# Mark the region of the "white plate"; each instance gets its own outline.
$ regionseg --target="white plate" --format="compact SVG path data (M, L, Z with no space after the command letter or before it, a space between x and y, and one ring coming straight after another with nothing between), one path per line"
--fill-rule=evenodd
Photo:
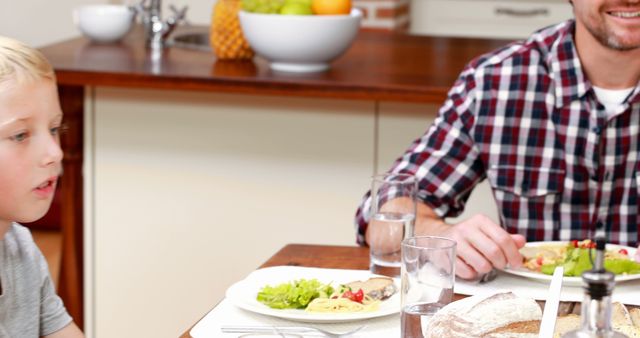
M503 271L507 273L531 279L544 283L548 283L552 280L552 275L547 275L540 272L535 272L523 267L518 269L505 268ZM551 245L560 245L567 244L567 241L543 241L539 242L529 242L524 246L533 247ZM632 247L612 244L607 244L606 249L609 250L618 250L623 248L627 250L629 257L633 258L636 251L636 249ZM570 286L582 286L582 277L564 277L563 279L563 285ZM615 280L617 283L627 281L640 279L640 274L632 274L630 275L616 275Z
M400 287L398 280L394 280L398 291L390 298L380 303L378 311L357 313L314 313L296 309L273 309L257 301L256 296L260 289L266 285L273 285L283 283L302 278L308 279L315 278L324 283L330 283L335 286L357 280L364 280L376 276L365 270L353 270L331 269L311 268L287 266L280 266L256 270L243 280L236 283L227 289L226 298L236 306L245 310L265 315L303 322L338 322L353 321L386 316L400 312L400 297L399 293Z

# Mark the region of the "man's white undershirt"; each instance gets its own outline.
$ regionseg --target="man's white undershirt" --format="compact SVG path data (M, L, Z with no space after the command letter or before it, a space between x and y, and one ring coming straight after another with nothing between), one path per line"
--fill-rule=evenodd
M598 99L605 107L607 118L608 119L622 112L623 110L621 107L628 96L634 88L618 89L608 89L592 86Z

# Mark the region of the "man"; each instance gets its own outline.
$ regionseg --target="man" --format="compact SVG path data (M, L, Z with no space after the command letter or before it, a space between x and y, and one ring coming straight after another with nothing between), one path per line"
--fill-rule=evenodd
M463 278L472 278L496 268L521 266L522 258L518 250L527 241L585 239L604 233L610 242L636 246L639 242L638 224L640 220L640 10L640 0L574 0L573 5L575 19L536 32L528 40L514 43L474 60L463 70L430 129L395 163L391 171L414 174L419 181L419 197L415 233L419 235L437 235L453 238L458 242L456 274ZM502 227L483 215L477 215L458 224L446 224L442 218L459 215L473 187L484 178L489 180L499 209ZM366 244L368 236L368 194L356 215L359 243Z

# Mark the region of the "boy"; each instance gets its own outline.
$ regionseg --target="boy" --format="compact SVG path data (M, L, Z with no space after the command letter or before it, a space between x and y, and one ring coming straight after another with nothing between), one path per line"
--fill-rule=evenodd
M50 206L61 169L62 154L58 134L62 118L53 68L39 52L14 40L0 36L0 337L32 337L73 338L84 337L67 312L61 300L56 294L44 257L36 246L28 229L14 222L32 222L44 216Z

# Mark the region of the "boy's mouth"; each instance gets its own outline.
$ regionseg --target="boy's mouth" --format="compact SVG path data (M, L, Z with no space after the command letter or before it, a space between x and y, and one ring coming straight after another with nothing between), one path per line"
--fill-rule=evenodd
M49 180L46 181L36 188L39 189L44 189L52 185L53 182Z
M34 189L36 193L39 197L48 197L53 194L57 180L57 177L51 177L42 183Z

